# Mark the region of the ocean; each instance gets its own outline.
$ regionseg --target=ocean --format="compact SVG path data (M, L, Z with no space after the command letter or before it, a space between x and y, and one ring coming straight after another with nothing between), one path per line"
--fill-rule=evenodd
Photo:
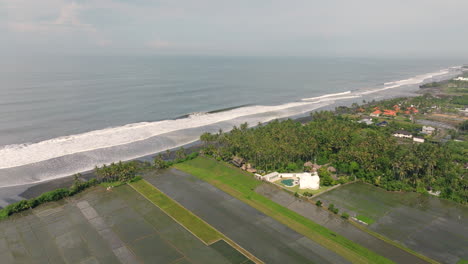
M0 60L0 187L14 186L41 182L92 169L94 166L121 160L128 160L188 144L198 139L202 132L228 131L232 126L247 122L252 125L278 118L301 116L318 109L330 109L339 104L349 105L354 102L359 102L413 94L421 83L448 78L458 75L463 61L434 59L305 58L285 57L118 56L23 57Z

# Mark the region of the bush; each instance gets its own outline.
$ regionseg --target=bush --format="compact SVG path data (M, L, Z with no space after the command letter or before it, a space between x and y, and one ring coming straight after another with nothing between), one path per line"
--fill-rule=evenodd
M319 199L316 203L316 204L318 207L322 207L322 203Z
M334 204L330 204L328 208L329 210L335 214L338 214L339 210L338 208L335 208Z
M142 179L144 179L140 176L135 176L134 178L129 181L132 182L136 182Z
M306 191L307 192L305 192L302 194L307 197L311 197L314 195L311 193Z
M343 212L341 216L343 219L349 219L349 214L345 212Z

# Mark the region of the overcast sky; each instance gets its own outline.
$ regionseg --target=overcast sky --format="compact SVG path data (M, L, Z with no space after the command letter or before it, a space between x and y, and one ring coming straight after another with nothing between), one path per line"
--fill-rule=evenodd
M379 55L386 56L403 55L468 56L468 0L283 0L279 1L271 0L100 0L0 0L0 51L9 54L41 53L74 54L198 54L221 55L282 55L305 56L328 55L356 56Z

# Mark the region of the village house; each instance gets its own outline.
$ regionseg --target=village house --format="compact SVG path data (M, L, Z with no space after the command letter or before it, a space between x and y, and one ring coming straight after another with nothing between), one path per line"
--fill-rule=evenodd
M411 133L403 130L398 130L394 132L393 136L401 138L411 138L413 137Z
M387 121L383 121L376 124L376 125L380 127L385 127L389 124L388 123Z
M435 132L435 128L430 126L423 126L422 129L421 133L429 135L431 135Z
M397 112L393 110L384 110L384 111L383 115L388 116L396 116L397 114Z
M359 119L358 123L365 123L367 125L371 125L373 124L372 119L373 118L364 118L360 120Z
M414 137L413 138L413 142L422 143L426 142L425 141L425 139L424 138Z
M377 109L378 110L376 110L369 115L372 117L379 117L382 112L381 111Z

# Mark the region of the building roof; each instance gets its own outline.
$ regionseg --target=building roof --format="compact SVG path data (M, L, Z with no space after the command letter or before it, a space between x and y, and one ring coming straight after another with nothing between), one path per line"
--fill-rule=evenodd
M412 135L410 132L402 130L398 130L393 133L395 134L410 135Z
M376 111L372 112L372 114L381 114L382 112L381 111L377 109Z
M378 126L384 126L388 125L388 122L387 121L383 121L376 124Z
M384 113L382 114L392 116L396 116L396 111L392 110L384 110Z

